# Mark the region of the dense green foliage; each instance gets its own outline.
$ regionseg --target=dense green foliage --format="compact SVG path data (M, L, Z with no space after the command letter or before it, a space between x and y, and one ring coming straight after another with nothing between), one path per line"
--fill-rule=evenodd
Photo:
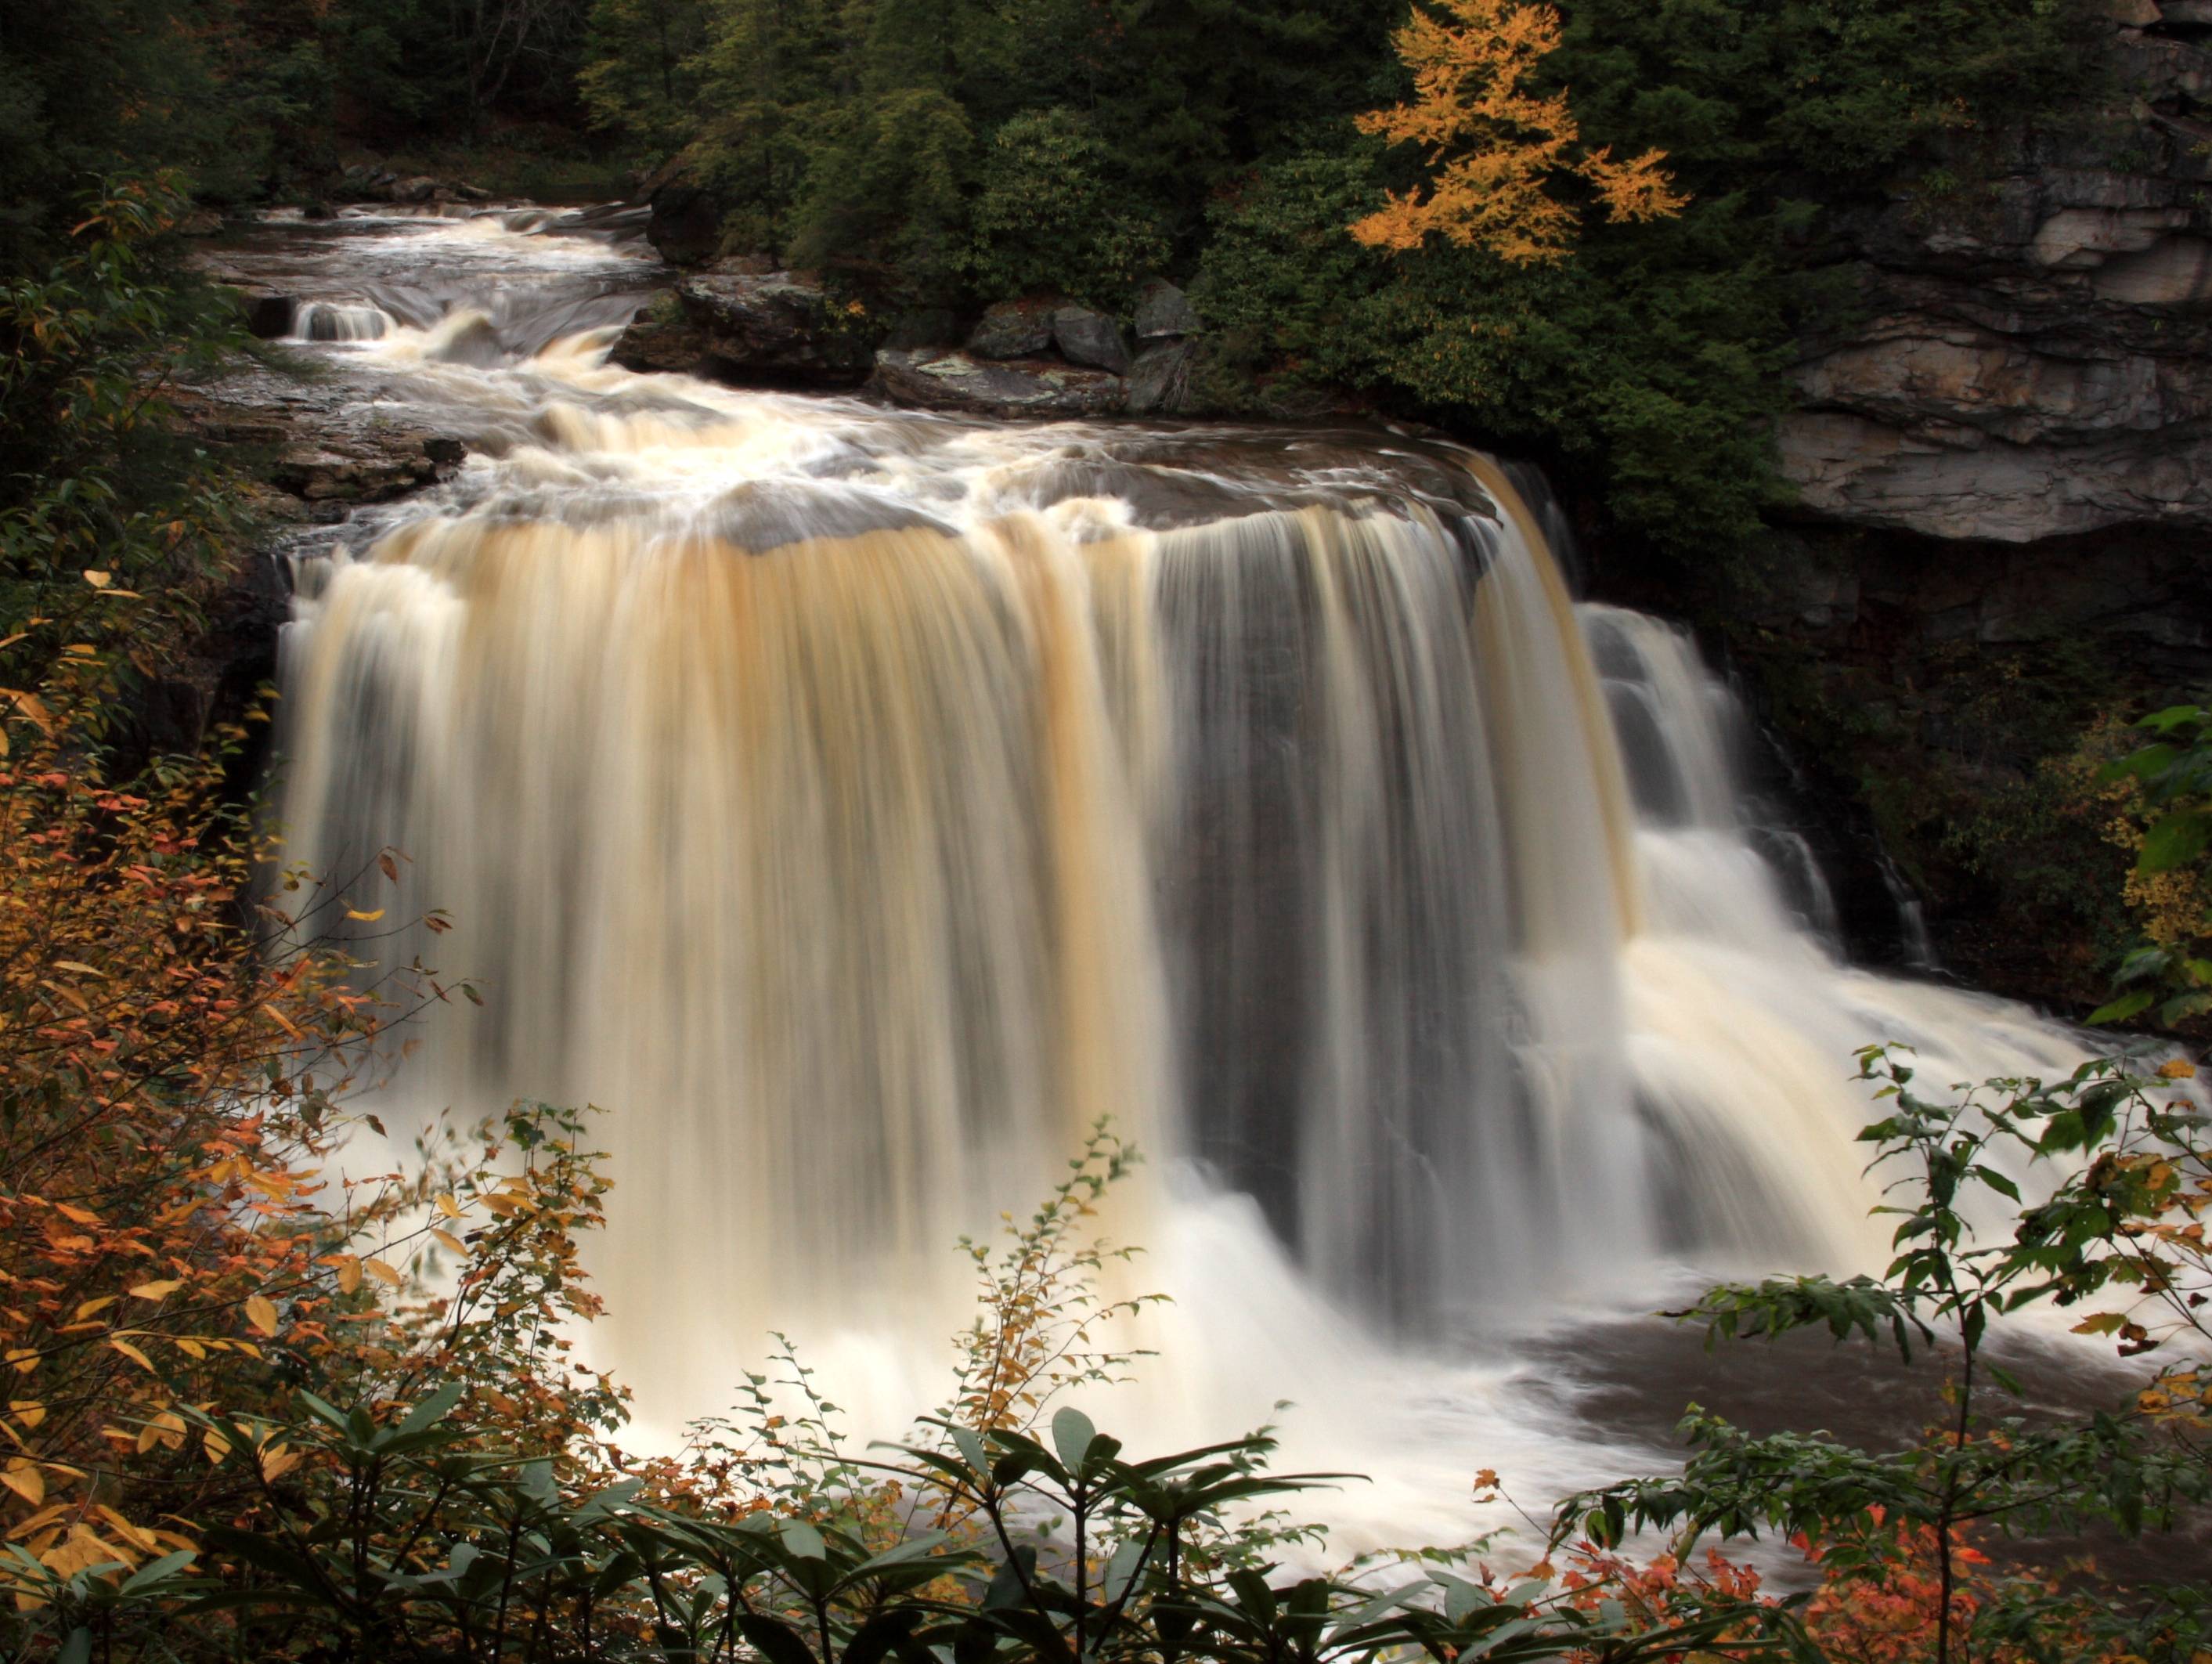
M2193 703L2154 713L2137 725L2153 741L2106 767L2106 780L2131 782L2140 794L2145 817L2136 867L2138 881L2148 881L2145 894L2161 904L2146 909L2144 938L2123 961L2118 976L2119 996L2092 1016L2092 1022L2127 1020L2151 1012L2169 1029L2212 1011L2212 906L2207 903L2208 853L2212 853L2212 711Z
M725 247L837 268L906 303L974 305L1039 289L1123 307L1148 269L1191 282L1218 336L1200 385L1218 405L1291 411L1351 392L1571 463L1599 481L1615 520L1684 555L1723 550L1752 535L1774 491L1770 438L1798 326L1850 299L1822 274L1824 218L1904 174L1954 191L2008 123L2042 108L2067 86L2083 0L1767 4L1751 0L1571 0L1550 77L1570 90L1586 142L1630 155L1656 146L1692 203L1679 221L1588 226L1580 258L1534 268L1437 242L1396 256L1351 245L1344 228L1411 179L1420 158L1359 137L1352 118L1401 94L1388 9L1241 3L1143 6L1064 0L1005 6L724 0L599 0L585 92L598 116L660 157L682 151L726 203Z
M52 251L52 239L104 176L179 167L203 200L240 203L304 191L334 171L336 153L346 143L389 148L467 137L492 117L570 119L586 46L586 0L75 0L70 4L12 7L0 31L0 263Z
M161 233L181 205L173 191L157 185L124 186L90 213L72 251L42 275L0 282L0 688L35 686L64 650L118 625L118 603L157 589L167 624L189 624L232 517L221 472L205 453L166 421L162 398L174 377L228 343L228 309L195 289L164 281L155 255Z
M1353 118L1403 94L1389 8L1240 0L1145 5L1107 0L94 0L10 21L0 52L0 260L51 258L69 210L118 167L180 167L199 196L228 202L312 191L346 145L433 146L484 132L489 118L590 118L646 165L681 155L726 208L724 246L838 270L873 300L958 309L1041 290L1121 308L1153 274L1192 284L1218 333L1196 385L1219 407L1291 411L1356 397L1575 465L1621 525L1685 556L1723 550L1752 535L1774 491L1770 437L1796 330L1849 301L1823 274L1825 217L1901 178L1968 197L1980 155L2065 85L2084 0L1759 2L1572 0L1547 76L1569 91L1587 143L1632 155L1656 146L1692 202L1679 221L1588 226L1579 258L1529 269L1440 243L1396 254L1350 246L1344 228L1417 176L1420 157L1359 136Z

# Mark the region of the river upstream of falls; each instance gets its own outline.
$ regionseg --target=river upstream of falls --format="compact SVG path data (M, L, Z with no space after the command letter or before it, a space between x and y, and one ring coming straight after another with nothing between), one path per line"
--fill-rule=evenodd
M660 272L641 245L522 215L267 226L240 252L302 293L295 351L343 360L372 402L430 412L472 452L450 483L301 539L282 661L281 808L294 859L340 874L404 851L402 881L356 903L402 920L443 908L454 928L376 946L477 981L486 1008L441 1010L375 1107L395 1133L530 1098L595 1105L616 1189L590 1264L610 1309L586 1344L636 1390L641 1444L714 1411L782 1329L863 1434L891 1434L939 1397L974 1283L955 1240L1036 1204L1101 1116L1146 1152L1103 1223L1144 1249L1114 1291L1168 1293L1134 1333L1134 1383L1078 1400L1147 1454L1279 1423L1285 1464L1371 1476L1319 1502L1339 1551L1460 1540L1507 1521L1469 1506L1473 1473L1491 1467L1535 1512L1570 1487L1655 1467L1683 1400L1847 1420L1895 1374L1803 1352L1732 1404L1727 1361L1643 1315L1717 1274L1881 1268L1855 1048L1903 1042L1943 1081L2070 1069L2082 1041L2017 1005L1849 966L1820 932L1819 880L1741 785L1747 725L1684 633L1647 616L1574 602L1522 490L1481 455L1381 430L980 422L614 369L604 355Z

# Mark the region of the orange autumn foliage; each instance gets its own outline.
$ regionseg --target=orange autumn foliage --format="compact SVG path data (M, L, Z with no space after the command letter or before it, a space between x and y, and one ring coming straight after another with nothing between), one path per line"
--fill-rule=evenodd
M1529 84L1560 39L1561 18L1553 5L1522 0L1439 0L1443 19L1417 7L1393 39L1400 57L1414 75L1414 100L1361 116L1359 128L1393 143L1420 144L1434 173L1425 192L1391 193L1388 206L1353 224L1353 237L1371 246L1401 251L1417 247L1432 233L1523 265L1555 262L1572 251L1583 210L1553 194L1553 184L1564 176L1582 179L1609 219L1638 221L1674 216L1685 204L1656 149L1628 161L1613 161L1609 147L1585 150L1566 93L1538 94Z
M328 1199L312 1170L320 1110L343 1084L339 1048L378 1027L380 997L348 983L349 961L304 938L301 920L247 901L252 851L238 812L220 806L220 759L158 768L122 787L100 780L94 749L99 671L86 653L33 698L12 700L0 761L0 1536L58 1574L104 1563L129 1566L191 1546L191 1513L220 1484L177 1411L267 1370L253 1361L325 1336L315 1297L341 1273L325 1261Z

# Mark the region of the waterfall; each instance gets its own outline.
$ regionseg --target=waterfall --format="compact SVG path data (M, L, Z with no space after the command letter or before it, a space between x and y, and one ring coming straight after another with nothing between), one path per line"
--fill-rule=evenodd
M1382 432L986 425L613 370L604 328L553 338L509 295L490 357L449 350L487 313L386 302L392 326L356 355L466 424L480 452L443 493L372 519L303 566L283 651L285 818L294 858L324 873L367 872L386 846L408 857L388 917L445 909L452 932L380 945L478 979L487 1009L441 1011L387 1095L397 1104L486 1113L519 1095L599 1105L616 1189L593 1267L611 1309L599 1345L663 1421L716 1407L770 1325L799 1327L897 1377L959 1321L967 1267L947 1246L1037 1198L1100 1116L1150 1156L1122 1229L1164 1249L1152 1271L1181 1299L1168 1376L1203 1436L1293 1390L1358 1422L1364 1357L1394 1356L1400 1385L1548 1301L1639 1299L1674 1269L1878 1265L1851 1053L1878 1039L1917 1044L1945 1079L2071 1067L2071 1036L2002 1001L1851 969L1822 938L1818 871L1789 859L1741 786L1741 714L1680 631L1638 614L1572 603L1538 509L1485 457Z

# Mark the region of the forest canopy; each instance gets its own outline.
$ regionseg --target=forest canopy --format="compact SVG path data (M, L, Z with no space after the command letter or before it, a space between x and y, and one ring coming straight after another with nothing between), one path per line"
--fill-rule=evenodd
M1931 178L1954 192L2075 80L2090 0L1566 0L1554 7L1497 0L1435 11L1277 0L93 0L25 11L0 41L0 257L44 255L94 181L122 166L181 167L204 201L314 200L346 154L500 143L583 149L635 169L679 168L712 191L724 250L827 270L889 316L1048 292L1119 310L1156 276L1188 287L1213 331L1204 394L1223 410L1296 410L1332 389L1571 465L1592 477L1615 525L1685 556L1741 544L1777 497L1771 437L1798 326L1850 305L1826 228L1854 204ZM1496 235L1455 239L1402 217L1432 174L1419 132L1419 45L1458 18L1470 39L1521 31L1516 96L1573 127L1572 159L1501 222L1577 258L1525 261ZM1667 214L1619 213L1621 174L1663 152L1663 170L1637 185ZM1494 162L1554 142L1523 126Z

